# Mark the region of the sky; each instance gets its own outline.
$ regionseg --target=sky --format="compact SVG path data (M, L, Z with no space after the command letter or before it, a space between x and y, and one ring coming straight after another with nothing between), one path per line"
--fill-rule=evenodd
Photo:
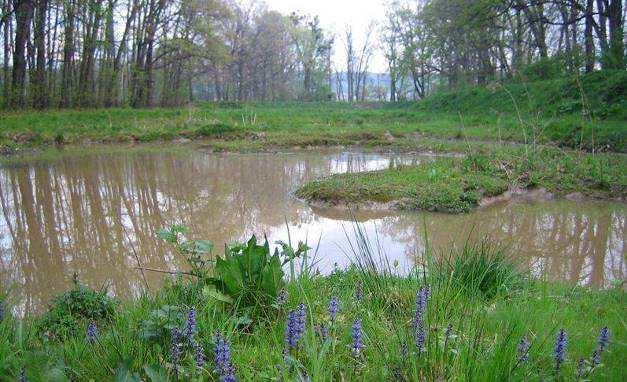
M287 15L293 11L314 16L318 15L324 29L336 35L334 57L334 62L341 69L344 65L344 33L346 25L351 25L356 46L360 47L369 24L373 21L378 22L377 27L371 38L379 46L379 37L378 30L385 16L385 0L264 0L269 9L279 11ZM383 53L380 49L376 49L372 58L369 72L385 72L387 68Z

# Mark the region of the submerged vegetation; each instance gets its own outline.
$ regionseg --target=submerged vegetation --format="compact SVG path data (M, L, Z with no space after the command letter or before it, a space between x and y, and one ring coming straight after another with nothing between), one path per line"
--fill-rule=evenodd
M77 280L73 289L52 302L49 312L38 318L19 319L6 312L0 324L0 375L10 380L23 377L29 380L123 380L127 381L204 380L228 381L262 379L299 380L536 380L624 380L625 328L622 319L626 295L620 287L598 291L545 283L522 273L508 256L485 243L474 246L469 244L458 253L439 256L425 251L416 268L403 276L395 273L363 234L357 236L353 254L354 265L326 276L319 275L303 260L309 255L304 244L297 250L282 242L272 256L269 244L258 245L255 239L228 247L223 258L210 257L208 242L187 240L179 226L160 234L175 245L178 254L191 261L192 276L174 275L158 293L120 304L98 291L92 291ZM292 269L287 276L282 269Z

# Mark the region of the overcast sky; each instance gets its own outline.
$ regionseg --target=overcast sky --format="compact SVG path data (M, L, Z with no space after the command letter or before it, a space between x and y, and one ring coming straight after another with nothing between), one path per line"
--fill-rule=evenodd
M340 70L344 65L344 31L346 25L352 25L353 34L358 47L361 46L362 37L371 21L376 21L379 26L384 18L385 12L384 0L264 0L269 9L279 11L284 14L288 14L294 11L311 15L318 15L322 26L336 35L334 62L340 64ZM376 49L370 67L370 72L386 72L386 66L382 51ZM379 45L378 32L371 37Z

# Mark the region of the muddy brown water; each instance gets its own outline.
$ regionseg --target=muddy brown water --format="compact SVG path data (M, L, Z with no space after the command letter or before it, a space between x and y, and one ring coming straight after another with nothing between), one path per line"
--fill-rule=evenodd
M271 242L288 239L288 227L293 243L302 240L317 248L315 265L324 274L349 264L355 218L369 238L373 247L381 249L399 270L412 268L427 242L435 251L447 251L453 246L461 246L470 236L473 240L486 236L506 246L509 253L539 277L581 285L605 287L623 280L627 276L626 255L627 208L625 204L609 202L571 202L563 200L530 203L512 202L496 204L464 215L453 215L433 213L357 212L312 208L293 197L293 191L304 181L327 174L378 169L402 163L410 164L433 158L405 155L386 155L351 152L305 152L274 154L216 154L191 149L186 151L136 152L72 156L0 166L0 288L9 294L9 302L17 315L42 312L53 296L69 289L74 272L84 282L93 287L107 285L111 294L123 298L138 296L144 288L140 273L136 270L137 260L145 267L168 270L185 269L184 261L175 254L170 246L157 238L157 231L173 223L179 223L189 227L191 237L213 240L218 251L227 243L248 238L251 234L266 235ZM147 272L148 283L153 291L163 282L163 274Z

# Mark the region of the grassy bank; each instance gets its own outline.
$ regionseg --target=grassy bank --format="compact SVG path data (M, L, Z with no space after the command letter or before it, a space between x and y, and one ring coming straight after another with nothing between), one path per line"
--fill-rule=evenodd
M453 212L466 212L478 205L482 198L500 195L509 189L543 188L559 197L576 192L592 198L616 198L623 201L627 195L627 158L622 156L599 154L595 155L567 152L549 148L522 148L515 148L491 150L486 152L470 151L465 158L450 158L427 161L415 166L404 166L378 171L348 174L337 174L305 184L296 191L296 195L309 201L327 204L363 204L368 202L391 203L393 208Z
M268 247L251 242L232 247L218 264L203 262L209 242L181 241L176 229L162 233L189 260L191 277L174 276L160 292L120 304L77 283L73 290L55 300L45 316L20 320L6 315L0 324L0 380L15 380L22 370L29 381L100 380L133 381L198 380L227 380L232 373L240 380L517 380L625 380L625 294L620 287L602 291L550 284L527 277L503 253L485 245L467 246L462 253L423 259L430 271L425 274L421 267L399 277L386 268L375 272L366 238L359 238L352 268L321 277L305 266L299 274L290 270L305 257L304 246L297 250L285 246L272 257ZM591 356L598 347L601 327L609 327L609 344L603 339L598 361ZM556 335L563 328L568 345L556 354ZM289 276L275 267L282 262ZM239 280L233 284L227 273ZM217 347L221 356L213 358Z
M340 145L389 146L396 148L422 149L447 144L440 142L452 139L460 140L501 142L506 141L551 143L576 148L626 151L627 133L624 128L627 118L625 111L627 75L623 72L598 72L578 79L565 79L523 84L514 83L486 88L471 88L452 93L442 93L418 102L388 104L306 103L211 103L176 109L151 109L137 110L125 108L102 110L76 110L5 112L1 114L0 145L6 153L21 148L57 144L140 142L166 141L179 139L208 140L208 144L219 150L255 150L301 146ZM453 149L463 147L457 144L446 148Z

